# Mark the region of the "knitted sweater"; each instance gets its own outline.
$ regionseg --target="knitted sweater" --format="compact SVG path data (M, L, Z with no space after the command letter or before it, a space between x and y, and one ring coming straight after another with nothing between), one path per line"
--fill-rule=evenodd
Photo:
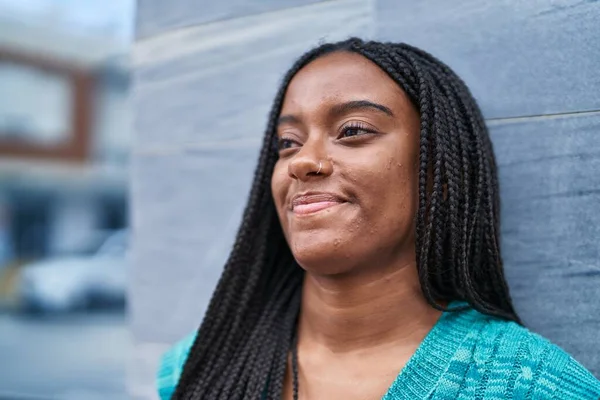
M465 311L444 313L404 367L384 396L382 400L453 399L479 399L483 400L522 399L600 400L600 381L564 351L540 336L515 323L484 315L472 309ZM168 400L173 393L195 336L192 334L172 347L162 358L158 374L158 390L161 400Z

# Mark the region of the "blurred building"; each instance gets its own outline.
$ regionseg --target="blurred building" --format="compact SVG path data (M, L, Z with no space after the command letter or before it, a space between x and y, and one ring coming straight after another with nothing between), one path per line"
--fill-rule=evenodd
M0 13L0 266L67 252L83 252L95 246L102 232L121 228L127 225L126 207L128 166L131 132L128 102L129 83L127 45L107 36L88 33L75 34L65 28L64 20L49 14L43 18L23 20Z

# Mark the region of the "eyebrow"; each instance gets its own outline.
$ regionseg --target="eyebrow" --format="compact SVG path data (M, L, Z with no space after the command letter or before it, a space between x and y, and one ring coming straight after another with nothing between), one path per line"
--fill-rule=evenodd
M277 126L288 123L289 124L299 124L300 120L297 116L293 115L283 115L278 118L277 122Z
M348 112L367 109L375 110L383 113L389 116L393 117L394 115L390 108L383 105L366 100L356 100L334 105L330 110L330 114L338 116ZM300 123L299 117L292 115L281 115L277 121L277 125L285 124L286 123L295 124Z
M331 114L336 115L340 115L346 113L350 111L354 111L368 109L376 110L382 112L387 115L393 117L394 115L390 108L383 105L366 100L356 100L338 104L332 107Z

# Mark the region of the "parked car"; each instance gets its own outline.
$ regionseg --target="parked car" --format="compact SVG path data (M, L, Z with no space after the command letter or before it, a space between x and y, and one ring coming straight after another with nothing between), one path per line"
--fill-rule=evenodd
M123 307L125 303L128 268L127 263L128 233L124 230L112 233L93 255L65 256L40 261L24 266L21 271L17 292L19 304L24 312L65 312L100 307Z

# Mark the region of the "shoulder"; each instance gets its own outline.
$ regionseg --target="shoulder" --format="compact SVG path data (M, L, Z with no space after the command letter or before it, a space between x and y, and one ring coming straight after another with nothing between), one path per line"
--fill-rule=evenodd
M191 348L196 337L195 331L176 343L164 353L160 360L157 375L157 387L159 396L161 400L169 400L175 390Z
M485 316L486 322L482 327L474 355L475 360L480 360L479 364L486 380L491 383L494 378L499 379L505 383L504 392L514 398L521 398L566 399L600 399L600 381L562 349L541 336L516 323Z

